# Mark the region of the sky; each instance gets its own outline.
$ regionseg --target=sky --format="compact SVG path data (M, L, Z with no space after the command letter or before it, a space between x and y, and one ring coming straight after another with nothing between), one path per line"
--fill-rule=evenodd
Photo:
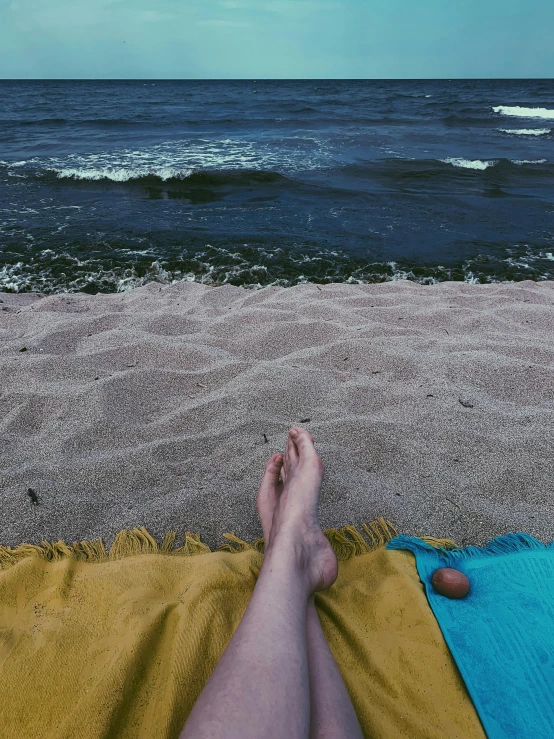
M548 0L187 0L0 0L0 78L449 78L554 77L554 1Z

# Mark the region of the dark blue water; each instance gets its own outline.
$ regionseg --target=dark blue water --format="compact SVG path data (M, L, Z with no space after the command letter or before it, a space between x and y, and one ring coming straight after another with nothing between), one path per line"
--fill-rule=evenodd
M501 81L2 81L0 85L0 291L112 291L131 288L149 281L199 280L210 284L291 285L306 281L377 281L406 278L426 283L449 279L479 282L554 279L554 80Z

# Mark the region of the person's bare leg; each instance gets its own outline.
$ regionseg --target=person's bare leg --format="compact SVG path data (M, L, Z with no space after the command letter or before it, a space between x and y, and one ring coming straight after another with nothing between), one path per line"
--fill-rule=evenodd
M314 739L361 739L362 732L349 695L339 670L325 638L314 603L314 596L308 600L307 617L307 638L310 696L310 707L311 721L310 736ZM274 510L287 478L287 466L283 465L283 455L275 454L269 461L258 495L258 509L265 541L269 540Z
M307 634L311 711L311 727L310 738L315 739L362 739L363 734L348 692L336 663L325 638L312 596L309 601L307 612Z
M180 739L252 738L295 739L308 738L310 729L310 695L306 636L308 599L315 591L329 587L337 577L337 561L331 546L323 534L318 522L318 499L323 476L323 464L316 451L310 433L294 427L289 433L284 461L287 477L273 511L272 526L267 540L264 560L254 592L241 622L187 720ZM266 467L266 475L272 464L273 457Z

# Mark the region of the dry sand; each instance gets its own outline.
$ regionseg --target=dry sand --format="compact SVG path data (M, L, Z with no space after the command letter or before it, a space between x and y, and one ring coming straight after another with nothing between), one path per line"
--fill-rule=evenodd
M265 461L282 447L289 427L295 423L310 429L327 468L320 509L323 526L358 524L383 514L404 533L454 537L460 544L478 543L511 530L523 530L546 540L554 538L554 282L481 285L448 282L426 287L403 281L374 285L331 284L250 290L229 286L215 288L189 282L164 287L152 283L127 293L108 295L65 294L53 296L0 294L0 499L1 505L0 544L104 537L108 543L119 529L144 525L158 537L168 530L199 532L210 545L219 545L226 530L248 539L261 535L253 501ZM27 488L35 489L40 504L32 505Z

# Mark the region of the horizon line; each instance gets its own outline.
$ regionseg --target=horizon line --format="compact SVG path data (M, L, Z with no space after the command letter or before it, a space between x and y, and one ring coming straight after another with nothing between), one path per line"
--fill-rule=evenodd
M39 82L105 82L109 81L120 82L143 81L162 82L169 81L192 82L239 82L243 81L256 82L345 82L370 81L393 82L475 81L554 81L554 77L463 77L449 76L447 77L318 77L282 77L238 77L234 78L220 77L77 77L0 77L0 82L21 82L26 81Z

